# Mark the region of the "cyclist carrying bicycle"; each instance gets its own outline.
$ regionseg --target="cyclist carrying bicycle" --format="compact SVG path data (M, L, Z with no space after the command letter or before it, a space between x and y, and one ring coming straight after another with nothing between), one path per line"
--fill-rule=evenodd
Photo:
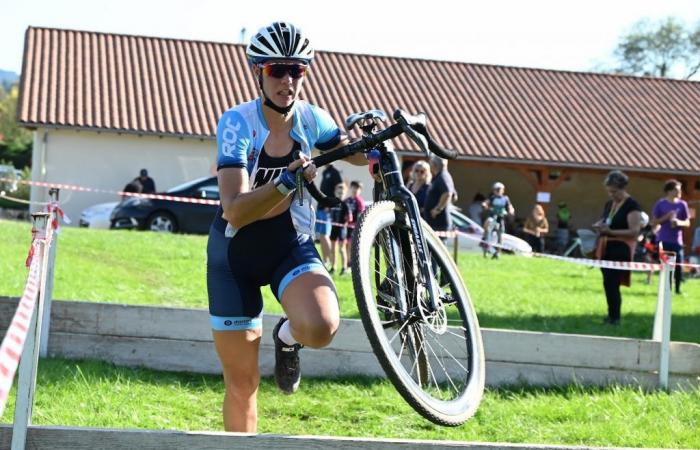
M502 245L502 238L505 227L505 219L507 215L514 215L515 211L513 206L509 198L505 193L505 185L500 182L495 182L492 187L492 192L488 199L484 202L484 208L486 212L486 220L484 224L484 231L483 240L488 250L489 235L495 230L497 234L497 241L498 245L493 248L493 259L498 258L500 250L500 245Z
M225 387L223 410L224 426L227 431L255 432L257 425L257 393L260 377L258 359L262 330L262 303L261 286L269 285L287 315L274 327L275 359L275 382L284 393L292 393L298 388L300 379L299 351L302 345L320 349L330 343L339 326L339 312L335 287L313 243L314 221L315 214L307 193L301 205L293 198L298 185L296 174L300 169L307 182L313 181L317 169L310 159L311 149L328 150L348 144L348 139L326 111L298 99L307 73L314 57L314 50L302 30L287 22L275 22L256 33L245 50L260 91L260 98L237 105L224 112L217 126L218 172L221 206L210 229L207 251L207 285L210 315L215 347L222 365ZM358 165L367 164L364 154L346 160Z

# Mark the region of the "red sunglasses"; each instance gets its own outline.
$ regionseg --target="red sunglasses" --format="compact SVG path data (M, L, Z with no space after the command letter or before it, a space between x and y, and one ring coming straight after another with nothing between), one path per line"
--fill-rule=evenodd
M282 78L288 75L295 80L302 77L307 73L307 66L302 64L266 64L262 66L262 73L267 76L275 78Z

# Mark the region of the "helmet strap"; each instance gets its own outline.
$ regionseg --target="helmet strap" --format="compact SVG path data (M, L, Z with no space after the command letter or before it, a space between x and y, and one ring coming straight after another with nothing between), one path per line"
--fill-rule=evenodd
M272 109L277 112L285 116L290 112L293 107L295 102L293 102L289 105L285 107L281 107L273 103L268 97L265 92L263 88L263 82L262 73L260 73L258 78L259 86L263 96L264 100L264 104Z

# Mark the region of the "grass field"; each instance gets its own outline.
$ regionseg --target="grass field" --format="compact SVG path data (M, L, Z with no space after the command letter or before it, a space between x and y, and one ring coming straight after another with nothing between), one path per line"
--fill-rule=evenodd
M576 386L554 389L515 388L487 390L484 400L475 417L462 426L454 428L437 427L421 418L402 400L387 380L356 377L330 380L303 380L301 390L292 396L282 396L269 378L263 379L259 394L259 433L299 434L452 440L604 446L700 448L700 390L668 394L661 392L646 393L632 388L587 388ZM45 360L40 365L33 423L39 425L58 425L115 428L198 430L221 431L223 427L220 410L223 387L220 377L169 373L117 367L104 363ZM13 405L12 400L0 422L12 422Z
M359 378L304 380L301 392L282 400L270 379L263 379L259 398L260 432L269 433L383 437L610 446L700 448L700 390L673 393L645 392L632 388L586 388L578 386L550 389L521 387L489 389L476 416L462 427L447 429L432 425L413 412L386 380ZM658 279L646 286L640 273L634 277L633 286L623 292L623 325L613 329L600 323L606 311L600 271L548 260L507 256L498 261L484 260L477 254L461 254L460 267L470 291L483 327L649 338L651 334ZM223 389L220 377L169 373L117 367L105 363L41 360L34 418L34 424L149 429L222 430L220 407ZM206 308L205 261L206 237L64 228L58 244L54 298L102 302ZM29 243L29 224L0 220L0 296L20 296L27 276L23 265ZM689 280L683 297L674 297L672 339L700 343L700 280ZM335 277L344 317L357 317L350 277ZM265 288L266 312L280 312L278 304ZM0 422L12 422L13 398Z
M464 253L459 256L459 265L478 313L482 327L650 338L657 294L658 278L654 277L650 286L644 283L645 274L635 274L631 288L623 288L623 326L611 328L602 324L606 309L600 270L544 259L505 256L499 260L485 260L478 254ZM54 294L55 299L199 308L207 308L205 274L206 236L170 235L153 233L63 228L58 242ZM0 295L20 296L27 276L23 265L30 239L29 224L0 220ZM672 340L700 343L700 280L689 280L684 286L685 295L673 298ZM358 317L350 276L335 277L341 303L341 314L345 317ZM282 312L268 289L264 288L266 312Z

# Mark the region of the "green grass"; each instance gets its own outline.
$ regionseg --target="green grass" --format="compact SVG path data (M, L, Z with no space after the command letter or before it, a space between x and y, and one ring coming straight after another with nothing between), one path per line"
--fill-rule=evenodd
M586 388L577 386L549 389L518 387L488 390L476 416L462 427L446 429L432 425L412 411L387 380L356 377L341 379L305 379L300 393L282 399L270 379L263 379L259 397L260 433L303 434L584 445L700 448L700 390L685 392L646 392L633 388ZM41 360L35 409L34 424L121 428L199 430L223 430L220 410L223 388L220 376L181 374L117 367L106 363ZM484 260L478 254L461 254L459 264L477 309L482 326L489 327L650 338L658 280L644 285L642 274L634 276L633 286L623 292L623 326L614 329L599 324L606 311L600 271L548 260L505 256L499 261ZM200 308L206 308L205 259L206 237L64 228L59 239L54 298L74 300ZM29 224L0 220L0 295L20 296L27 276L23 264L29 244ZM674 298L673 339L700 343L700 282L691 279L685 286L686 296ZM350 277L335 277L344 317L358 317ZM265 288L266 311L279 312L281 308ZM11 423L15 392L0 422Z
M506 255L499 260L484 260L479 254L462 253L459 258L459 265L477 310L482 327L650 338L656 301L658 276L648 285L644 283L645 274L634 274L632 288L623 288L623 324L613 329L600 323L607 312L600 270L551 260L517 257ZM58 242L54 292L55 299L197 308L207 308L205 275L206 236L168 235L154 233L63 228ZM4 237L0 249L0 295L21 296L27 272L23 265L29 244L29 224L20 222L0 221L0 236ZM700 343L700 280L689 280L684 286L685 296L673 298L672 340ZM341 304L341 312L344 317L358 318L350 276L335 277ZM263 288L266 312L280 313L281 308L268 289Z
M263 379L259 394L259 432L292 435L303 434L400 438L607 446L700 448L700 391L666 393L658 392L647 393L635 388L591 388L576 386L553 389L540 389L521 387L487 390L482 405L474 418L458 428L437 427L421 418L402 400L388 381L372 378L355 377L330 380L304 379L299 393L282 398L270 378ZM61 360L41 360L33 424L93 427L221 431L223 427L220 411L223 387L220 377L124 368L98 362L73 362ZM11 395L9 406L0 422L11 423L14 399Z

